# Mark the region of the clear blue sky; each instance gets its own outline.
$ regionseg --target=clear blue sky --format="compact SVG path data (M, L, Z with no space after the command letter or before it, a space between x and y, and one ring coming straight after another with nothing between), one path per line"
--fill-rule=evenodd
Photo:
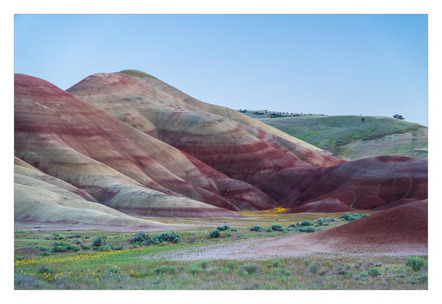
M194 97L203 101L236 109L264 109L288 112L319 113L331 115L353 114L391 116L396 113L402 114L407 120L427 125L427 88L428 36L426 15L15 15L15 72L40 77L65 90L89 75L100 72L113 72L125 69L138 69L153 75Z

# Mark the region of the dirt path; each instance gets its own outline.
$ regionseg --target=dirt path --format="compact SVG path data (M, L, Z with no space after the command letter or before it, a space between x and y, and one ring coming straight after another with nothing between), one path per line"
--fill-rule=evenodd
M217 259L240 260L248 259L263 260L290 257L313 256L367 256L379 255L386 256L427 255L427 247L424 245L404 245L402 244L365 247L361 246L356 247L348 246L344 246L339 239L320 240L314 235L309 235L298 235L265 239L252 240L227 244L210 245L164 253L158 256L146 256L146 259L193 260L210 260Z

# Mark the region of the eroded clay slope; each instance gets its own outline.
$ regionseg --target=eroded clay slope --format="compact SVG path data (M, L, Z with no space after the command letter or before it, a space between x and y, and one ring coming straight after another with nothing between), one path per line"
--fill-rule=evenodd
M266 127L241 113L201 102L146 74L127 72L123 73L97 74L88 77L72 87L68 91L76 96L128 124L182 150L210 166L232 178L242 180L258 188L275 200L275 206L290 207L292 212L308 211L313 212L334 212L375 208L406 198L414 200L427 198L427 163L404 157L385 157L367 159L347 163L323 153L299 140Z
M140 215L191 216L231 216L236 215L228 210L251 209L264 209L272 207L275 203L272 199L254 187L244 182L234 180L175 148L116 119L43 80L25 75L17 74L15 78L15 146L16 156L42 171L67 182L89 193L99 202L126 213Z

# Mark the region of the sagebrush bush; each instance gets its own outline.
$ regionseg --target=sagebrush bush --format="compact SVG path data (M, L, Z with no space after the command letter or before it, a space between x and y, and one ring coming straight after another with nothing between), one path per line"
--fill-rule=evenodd
M224 225L222 226L218 226L216 229L220 231L230 230L230 227L228 225Z
M260 232L264 231L263 227L258 225L256 225L252 227L249 229L251 231Z
M170 266L162 266L164 267L159 267L154 270L154 271L156 275L163 274L172 274L176 272L176 269L174 267Z
M301 227L297 230L299 230L299 232L303 232L310 233L318 231L313 227L309 226L307 227Z
M338 262L336 266L336 273L339 275L345 275L347 272L346 268L342 264Z
M113 250L113 247L109 245L104 245L97 247L93 247L94 250L101 251L109 251Z
M131 244L140 245L149 245L151 241L151 239L150 235L142 231L141 231L137 233L139 234L134 235L134 237L129 240Z
M416 271L420 271L423 266L424 266L426 261L424 259L417 256L411 256L413 257L408 257L405 262L405 265L411 267L413 271L418 272Z
M368 271L368 275L371 275L369 276L375 277L381 274L380 270L377 268L372 268Z
M204 270L200 267L194 265L190 267L189 272L193 275L203 272Z
M181 235L174 232L167 232L165 233L160 234L162 235L157 236L153 239L151 243L154 244L165 244L174 243L172 244L182 243L183 240L182 239Z
M246 263L248 264L244 264L241 268L242 272L246 274L251 275L256 273L258 269L258 266L256 264L252 263Z
M79 247L66 243L61 243L55 242L53 245L52 252L57 253L61 253L69 251L79 251L80 249Z
M282 231L284 230L283 226L278 224L273 224L275 225L272 225L268 228L274 231Z
M218 238L220 235L220 231L218 230L212 230L211 232L210 230L209 237L212 238Z
M316 225L320 226L324 225L325 221L326 222L324 218L320 218L316 220Z
M301 222L300 225L301 226L313 226L313 222L306 220L305 220Z
M41 264L38 269L37 272L37 273L42 274L47 273L51 273L52 271L47 264Z
M277 259L275 260L271 263L272 268L273 267L280 267L284 266L282 263L279 259Z
M41 246L40 245L39 249L41 253L45 253L50 251L50 248L49 247Z
M121 271L121 269L116 265L112 266L112 267L108 269L108 272L115 273L120 273Z
M349 213L345 213L345 214L339 217L340 218L351 222L352 221L360 219L362 217L359 214L355 213L351 214Z
M104 238L100 235L96 236L93 240L92 245L91 243L91 247L100 247L106 245L106 241L105 238Z

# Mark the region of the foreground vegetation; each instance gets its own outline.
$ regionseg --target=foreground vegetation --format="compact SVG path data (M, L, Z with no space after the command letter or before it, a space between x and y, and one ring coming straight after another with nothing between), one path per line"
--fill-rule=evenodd
M229 223L190 230L151 233L141 232L124 233L96 231L71 231L55 232L36 229L15 231L15 263L14 280L16 289L427 289L427 257L384 257L374 256L346 257L335 255L325 255L267 260L247 260L235 261L221 256L219 260L201 261L173 261L165 259L166 253L176 253L186 249L204 250L206 245L236 242L248 239L275 237L293 234L312 233L362 218L362 214L353 214L325 216L311 214L299 215L286 215L276 210L260 217L237 219L228 219Z

